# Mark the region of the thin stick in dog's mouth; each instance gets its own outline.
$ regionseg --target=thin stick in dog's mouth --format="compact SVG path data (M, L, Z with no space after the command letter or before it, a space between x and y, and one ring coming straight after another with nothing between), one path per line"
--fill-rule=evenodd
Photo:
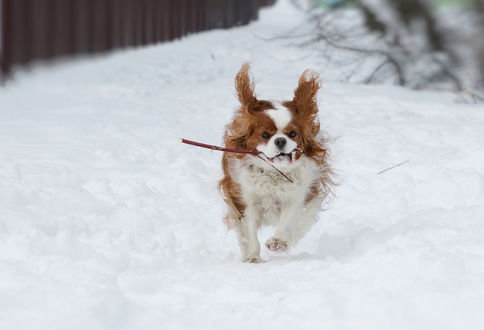
M292 183L295 183L289 177L276 167L270 162L259 155L256 155L257 157L261 159L268 164L278 172L285 178Z
M261 152L252 150L252 151L248 150L244 150L231 148L224 148L213 145L206 144L189 140L182 138L181 141L183 143L195 146L204 148L218 151L234 153L243 154L250 154L255 156L259 158L268 164L284 177L286 179L292 183L294 183L294 181L289 178L289 177L276 167L267 160L260 156ZM279 156L280 155L273 157L273 159ZM291 162L292 160L292 155L291 157Z

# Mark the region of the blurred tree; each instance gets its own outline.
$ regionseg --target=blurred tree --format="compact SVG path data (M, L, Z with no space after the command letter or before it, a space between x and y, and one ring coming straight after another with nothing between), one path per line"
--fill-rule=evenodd
M341 0L326 9L313 11L311 18L316 28L309 34L302 45L319 45L323 55L330 60L335 61L343 67L350 67L346 78L353 79L357 78L366 83L394 80L401 85L406 85L416 88L424 88L430 85L446 85L458 90L474 87L475 77L469 77L469 72L482 72L484 68L484 46L480 46L479 55L481 69L469 68L469 63L477 61L469 59L471 53L476 54L477 43L468 41L470 29L475 29L475 25L469 20L464 24L454 15L455 9L450 13L440 13L431 0ZM479 4L482 27L484 27L484 0L472 0ZM348 10L348 7L356 8L358 15L352 10ZM481 36L479 42L484 43Z
M433 50L438 51L444 51L444 41L442 36L437 29L435 19L427 4L420 0L387 0L392 6L395 11L398 15L400 21L404 23L406 28L409 28L414 21L418 19L422 22L425 27L426 36Z
M480 40L479 59L480 70L481 76L481 82L480 80L481 87L484 86L484 36L484 23L484 0L476 0L476 7L478 10L480 14L480 33L477 34L481 36Z

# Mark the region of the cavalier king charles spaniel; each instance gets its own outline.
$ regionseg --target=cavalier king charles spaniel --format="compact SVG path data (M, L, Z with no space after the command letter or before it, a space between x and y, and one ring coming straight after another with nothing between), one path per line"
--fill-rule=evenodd
M272 251L282 252L295 245L318 219L323 203L330 193L334 184L331 178L332 172L326 160L325 139L321 136L316 97L320 86L318 74L306 70L301 76L292 100L277 102L258 99L254 92L254 83L251 78L249 63L242 66L235 79L235 85L240 106L230 124L225 128L224 143L227 148L257 151L259 155L224 153L222 160L223 177L220 183L221 191L228 206L225 221L231 228L235 228L242 253L243 261L253 263L261 262L258 229L262 226L275 226L275 234L265 242L265 247Z

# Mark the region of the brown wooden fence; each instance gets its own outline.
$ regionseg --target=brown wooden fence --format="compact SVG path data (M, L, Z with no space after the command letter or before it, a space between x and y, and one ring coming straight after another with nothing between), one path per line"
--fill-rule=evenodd
M0 0L0 79L4 79L12 72L12 68L19 66L27 66L34 61L44 60L71 55L99 53L114 49L151 44L175 39L187 34L217 28L225 28L245 24L257 18L259 7L272 4L276 0Z

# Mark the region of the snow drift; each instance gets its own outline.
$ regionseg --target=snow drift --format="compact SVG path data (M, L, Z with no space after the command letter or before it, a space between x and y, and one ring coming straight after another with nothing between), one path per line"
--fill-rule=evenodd
M455 94L440 92L416 92L395 87L340 84L335 79L338 68L323 69L324 63L305 50L288 46L286 40L266 40L298 24L302 15L283 2L262 12L262 20L247 27L199 34L171 43L47 69L35 69L0 91L0 329L393 329L481 329L484 296L484 107L455 103ZM220 175L220 153L180 144L180 136L217 145L237 103L233 89L233 76L243 61L251 60L261 97L279 99L290 98L300 73L308 67L322 72L323 86L319 100L322 127L331 140L331 161L338 174L336 197L297 248L282 256L262 251L266 264L241 264L235 238L222 224L223 203L215 186ZM377 175L382 170L408 160L406 164Z

